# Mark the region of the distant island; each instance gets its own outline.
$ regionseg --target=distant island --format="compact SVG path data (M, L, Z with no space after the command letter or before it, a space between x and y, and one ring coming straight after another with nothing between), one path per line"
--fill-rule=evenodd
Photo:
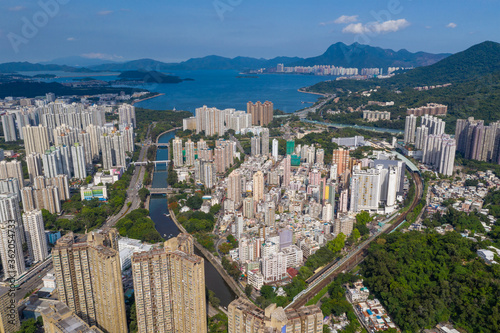
M179 76L168 75L155 71L148 71L138 70L136 71L126 71L121 73L118 77L119 81L132 81L142 83L179 83L185 80L178 77ZM184 79L187 80L193 80L191 79Z

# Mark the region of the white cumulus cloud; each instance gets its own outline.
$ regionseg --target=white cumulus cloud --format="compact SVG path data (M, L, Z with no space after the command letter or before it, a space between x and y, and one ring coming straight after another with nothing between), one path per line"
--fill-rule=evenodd
M453 28L452 29L457 27L457 24L452 22L451 22L445 27L449 28Z
M397 20L390 20L382 22L370 22L365 24L359 23L352 23L345 27L342 31L344 33L360 34L367 33L377 33L381 34L384 33L395 32L405 28L411 24L405 19L399 19Z
M358 18L358 15L349 16L347 15L342 15L334 21L334 23L339 24L345 24L349 23L356 22Z
M355 24L350 24L344 28L343 28L342 32L345 33L360 34L364 33L368 31L366 27L361 23L357 23Z

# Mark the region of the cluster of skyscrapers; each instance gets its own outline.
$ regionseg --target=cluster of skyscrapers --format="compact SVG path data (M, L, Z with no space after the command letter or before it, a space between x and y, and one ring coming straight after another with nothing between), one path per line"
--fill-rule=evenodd
M207 332L206 313L204 263L203 258L193 255L193 239L191 235L182 234L165 242L164 247L158 247L149 251L134 253L131 259L138 332ZM94 326L105 332L127 333L127 321L116 230L110 230L88 233L86 242L76 242L73 234L69 233L58 240L52 252L59 299L75 314L89 326Z
M446 115L447 111L447 106L445 105L434 103L427 103L427 105L416 108L408 108L407 111L407 115L423 116L426 115Z
M21 218L21 215L18 195L13 193L4 193L0 195L0 253L4 274L4 279L12 278L16 278L23 274L26 270L23 251L23 243L28 244L29 259L33 262L37 262L45 260L48 256L48 249L42 216L42 212L38 210L25 211Z
M259 101L254 104L250 100L247 104L247 114L250 114L252 117L252 125L259 126L264 126L270 123L273 119L274 107L272 102L266 101L263 104Z
M227 130L232 129L235 133L239 133L244 129L256 125L263 126L269 124L273 118L274 107L272 102L267 101L263 103L259 102L255 103L247 102L247 112L234 109L228 109L220 110L214 107L210 108L206 106L196 109L194 117L183 119L183 130L191 130L197 133L204 132L206 136L220 135L224 135Z
M269 154L269 129L265 128L263 128L259 131L259 135L254 135L251 139L251 154L252 156L259 155L268 156Z
M284 64L278 64L275 72L282 73L297 73L306 74L313 73L319 75L338 75L336 76L343 75L341 76L348 75L358 75L358 68L349 68L337 67L333 65L323 65L307 66L303 66L285 67ZM375 70L380 71L377 67Z
M412 114L406 117L404 139L404 143L414 145L416 149L422 151L421 158L421 162L433 168L443 175L451 176L453 173L456 148L456 140L445 134L445 122L439 118L425 114L421 117L421 125L417 128L418 117Z
M476 120L472 117L465 119L458 119L457 121L455 133L455 138L457 145L457 150L467 159L472 159L500 164L500 122L494 122L486 126L483 120Z
M184 145L181 138L176 137L172 141L173 163L174 167L179 168L185 166L194 167L194 173L196 181L202 183L206 186L211 187L215 184L216 177L216 173L220 174L225 172L233 165L236 155L236 141L220 139L215 141L215 146L213 149L209 147L208 143L202 139L195 144L189 138Z
M21 189L21 196L24 210L27 211L35 209L45 209L54 214L61 212L61 201L65 201L70 199L69 183L67 175L60 174L53 177L37 176L32 183L32 186L27 186Z
M357 213L361 211L390 213L395 209L397 202L397 195L403 195L404 175L405 167L404 162L394 160L376 160L370 163L373 167L363 170L359 164L353 169L351 180L351 188L350 211Z
M183 120L183 130L192 130L199 134L200 132L204 132L206 136L211 136L216 135L222 136L229 129L231 129L238 133L243 129L251 126L252 122L251 116L243 111L237 111L234 109L228 109L220 110L216 108L211 108L205 106L196 109L195 116Z

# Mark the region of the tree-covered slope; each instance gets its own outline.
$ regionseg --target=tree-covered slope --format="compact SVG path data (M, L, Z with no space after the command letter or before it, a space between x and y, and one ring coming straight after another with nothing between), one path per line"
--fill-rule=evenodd
M433 327L438 323L450 320L459 327L469 332L478 332L491 333L500 331L500 265L488 266L477 257L476 251L481 245L465 238L454 231L443 236L435 233L426 234L413 232L403 234L398 232L380 239L370 247L369 255L364 262L362 269L366 285L379 298L402 331L417 332L421 329Z

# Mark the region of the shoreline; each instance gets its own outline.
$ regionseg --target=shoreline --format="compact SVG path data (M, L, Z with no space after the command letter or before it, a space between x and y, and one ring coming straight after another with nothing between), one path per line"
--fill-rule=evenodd
M330 95L328 94L319 93L315 92L311 92L303 90L301 89L303 88L300 88L296 90L299 92L308 94L319 95L324 97L328 97Z
M182 127L176 127L161 133L157 135L156 142L156 144L160 143L158 142L159 138L165 134L170 132L172 131L176 131L180 129L182 129Z
M156 95L145 98L138 100L134 100L131 104L131 105L135 105L137 103L145 101L151 99L164 95L166 94L163 93L160 93L156 94Z

